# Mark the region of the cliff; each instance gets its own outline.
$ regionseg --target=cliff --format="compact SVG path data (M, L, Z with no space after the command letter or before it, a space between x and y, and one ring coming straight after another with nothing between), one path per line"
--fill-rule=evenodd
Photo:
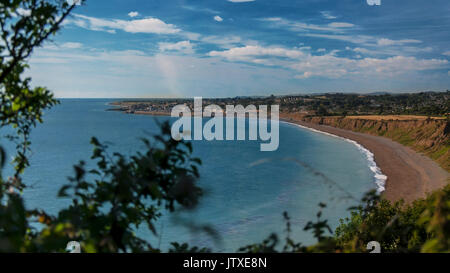
M411 148L428 156L440 164L445 170L450 171L450 141L449 137L450 133L450 122L444 119L438 120L433 119L413 120L387 120L365 119L341 117L288 117L291 118L311 123L325 125L357 132L386 137Z

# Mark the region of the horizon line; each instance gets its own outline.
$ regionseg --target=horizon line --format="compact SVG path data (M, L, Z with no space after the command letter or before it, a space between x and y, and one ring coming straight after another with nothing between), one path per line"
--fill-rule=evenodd
M431 93L440 93L449 92L450 90L448 88L447 90L437 91L428 90L428 91L404 91L399 92L379 91L359 93L357 92L317 92L311 93L289 94L277 95L273 94L269 95L243 95L224 97L206 97L202 96L182 97L56 97L55 95L55 99L128 99L188 99L192 99L195 97L200 97L208 99L219 99L242 98L261 98L274 96L277 97L298 96L321 95L331 94L354 95L375 95L380 94L397 95L408 94Z

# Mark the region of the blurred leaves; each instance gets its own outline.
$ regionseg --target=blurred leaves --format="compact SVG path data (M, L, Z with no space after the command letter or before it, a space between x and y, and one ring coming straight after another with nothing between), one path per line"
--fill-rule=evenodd
M28 66L25 62L35 48L39 46L60 28L61 23L70 13L75 6L69 4L64 0L0 0L0 129L4 127L10 127L15 129L15 133L6 137L16 144L16 153L13 159L15 174L11 177L5 179L0 171L0 251L24 251L29 241L34 232L28 223L27 214L22 199L19 194L25 187L20 176L29 164L28 157L30 144L29 137L32 128L42 121L43 111L57 103L53 96L47 89L40 87L31 88L31 79L23 76ZM7 161L4 150L0 149L0 165L1 169Z
M242 252L258 253L271 252L315 252L336 253L345 252L352 253L357 252L362 253L367 252L366 245L371 241L376 241L380 243L382 252L408 253L427 252L431 253L450 252L450 184L442 190L437 191L424 199L415 201L412 205L405 205L402 201L392 204L388 201L380 198L375 192L369 192L361 199L361 206L350 208L352 217L340 220L340 224L334 232L334 236L324 236L324 234L331 231L326 220L321 220L321 210L325 208L325 204L319 204L320 208L316 222L308 222L303 230L311 230L317 243L310 246L304 246L300 243L296 243L290 238L291 230L290 217L284 213L287 234L284 247L279 246L280 240L278 234L272 234L261 243L254 244L238 249Z
M0 40L0 128L6 126L16 128L16 134L10 135L9 139L15 141L17 153L14 157L13 162L16 171L15 176L16 181L20 181L20 176L29 164L27 155L30 145L29 136L32 128L42 121L43 110L52 107L57 103L50 91L42 87L30 88L31 78L22 76L28 67L26 61L35 48L39 46L59 29L64 19L68 16L75 6L64 0L54 0L50 1L40 0L0 0L0 27L1 31Z
M191 247L186 243L181 244L174 242L175 243L171 243L171 248L169 249L169 253L207 253L211 252L211 250L207 248Z

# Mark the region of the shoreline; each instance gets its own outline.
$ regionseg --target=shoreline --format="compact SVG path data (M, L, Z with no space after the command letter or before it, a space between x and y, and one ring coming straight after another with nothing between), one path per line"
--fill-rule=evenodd
M340 137L355 142L360 145L373 154L374 161L381 171L381 174L387 176L385 182L385 190L381 193L382 197L392 202L398 201L402 199L408 204L418 199L424 198L430 193L436 190L441 189L447 185L449 177L449 173L443 169L435 162L430 158L420 154L408 147L402 145L387 138L360 133L324 125L320 125L301 121L286 119L280 119L280 120L294 125L298 125L310 129Z
M388 177L385 175L377 164L374 158L374 154L369 150L359 143L351 139L343 137L333 134L312 128L281 119L280 118L280 122L282 122L305 129L311 131L333 137L341 139L352 144L356 146L359 151L366 155L366 158L369 164L368 165L369 169L372 171L376 186L376 190L378 194L382 194L386 190L385 188Z
M398 201L402 199L408 204L418 199L424 198L430 193L436 190L441 189L447 185L450 177L449 173L430 158L415 151L408 147L384 137L360 133L329 126L316 124L287 118L280 117L280 122L284 122L320 133L324 133L334 137L338 137L354 144L366 155L369 163L369 167L374 174L377 191L384 198L392 202ZM156 113L148 112L142 113L137 112L129 114L161 116L170 116L170 114L160 112Z

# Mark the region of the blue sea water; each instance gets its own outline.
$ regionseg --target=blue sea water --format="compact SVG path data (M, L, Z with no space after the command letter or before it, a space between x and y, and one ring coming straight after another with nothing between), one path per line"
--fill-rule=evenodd
M259 141L193 141L194 155L202 159L200 185L206 192L198 208L191 212L181 212L174 216L166 214L157 222L158 237L143 228L137 231L155 245L167 249L170 243L175 241L210 247L216 251L234 252L241 246L261 241L274 232L283 236L285 229L282 214L286 210L292 219L292 238L305 244L314 243L311 233L303 231L304 224L316 218L320 202L327 204L323 215L335 229L339 219L349 216L348 207L355 205L356 201L344 197L350 194L358 200L369 190L376 188L374 174L369 168L367 157L352 143L285 123L280 123L280 146L276 152L261 152ZM108 111L110 99L63 99L61 104L45 112L44 123L33 130L31 164L24 175L24 180L29 186L24 193L27 208L41 208L53 214L68 204L68 200L57 198L58 189L68 181L66 177L73 176L73 165L80 160L89 161L93 149L89 143L91 137L96 136L99 140L108 142L111 150L129 155L143 148L139 138L159 133L156 120L162 121L170 118L133 115ZM206 223L218 231L221 241L214 240L206 233L190 229L186 222L202 225ZM1 137L1 143L12 156L13 145ZM7 134L4 128L0 135Z

